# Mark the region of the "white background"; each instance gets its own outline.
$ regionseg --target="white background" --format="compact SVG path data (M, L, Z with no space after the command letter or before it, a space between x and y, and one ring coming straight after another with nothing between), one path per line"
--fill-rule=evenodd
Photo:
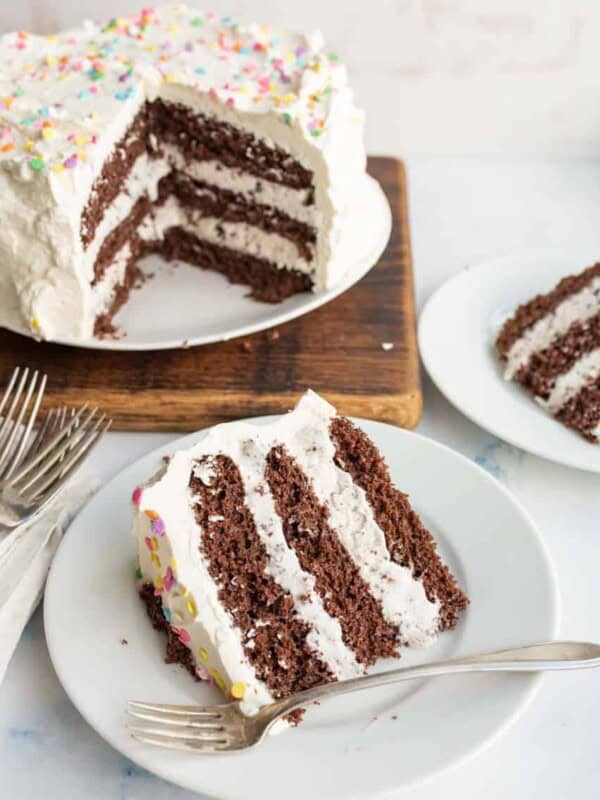
M312 29L319 26L351 65L360 102L368 109L368 150L409 156L411 221L419 308L436 286L467 263L529 245L594 244L600 249L600 164L591 160L600 150L599 53L600 4L594 2L542 0L403 0L362 3L309 0L286 4L274 0L230 1L225 5L213 3L215 10ZM83 722L64 694L48 661L39 612L23 638L0 693L0 797L106 800L192 800L190 794L171 787L128 762L103 743ZM507 734L474 759L417 788L396 794L399 800L542 798L549 800L600 797L600 687L598 673L548 675L531 707ZM552 465L507 446L462 418L425 379L425 410L419 430L472 457L511 489L538 522L557 568L562 598L561 636L600 640L600 477ZM47 32L86 16L106 15L142 5L133 3L55 0L0 0L0 29L25 27ZM102 479L170 437L154 435L114 434L100 448L88 470ZM401 771L402 743L398 742L398 767Z

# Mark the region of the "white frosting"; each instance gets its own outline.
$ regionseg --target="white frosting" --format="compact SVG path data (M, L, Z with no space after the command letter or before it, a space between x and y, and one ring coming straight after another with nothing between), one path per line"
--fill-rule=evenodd
M271 425L257 426L239 422L216 426L197 444L188 450L176 453L157 480L143 490L134 528L143 558L142 569L146 578L155 579L164 567L149 566L145 541L150 523L144 512L150 510L157 513L165 527L165 535L157 537L159 544L168 542L167 557L172 552L177 561L176 576L194 599L198 614L184 623L191 634L193 654L196 642L209 640L211 652L216 652L227 683L244 682L249 689L244 699L244 712L253 713L265 701L265 687L254 675L241 646L240 633L215 599L217 588L208 573L199 549L202 533L195 519L188 483L192 470L209 486L212 481L211 456L229 456L238 466L244 486L245 503L255 520L257 531L269 555L268 573L293 597L296 612L311 628L306 642L329 666L337 678L347 678L360 673L360 668L351 652L343 642L339 622L327 613L315 588L314 578L303 570L293 549L287 544L273 498L264 477L267 454L280 444L308 475L319 500L329 508L329 523L344 545L374 597L380 601L386 619L399 626L403 642L410 644L424 644L435 636L439 628L439 604L428 600L421 582L413 578L411 570L391 561L383 532L378 526L364 492L353 484L350 476L333 463L334 448L329 435L330 421L335 412L331 406L312 392L307 392L293 412ZM163 591L163 601L171 608L171 595ZM198 467L197 461L204 457L209 458Z
M575 321L584 321L594 316L600 311L600 277L596 277L578 292L567 297L558 305L554 311L541 318L532 326L526 330L521 337L514 342L507 355L507 363L505 371L505 378L510 381L520 368L528 362L534 352L544 349L550 345L554 339L564 334Z
M600 376L600 347L585 354L566 372L558 376L551 390L549 397L546 401L538 400L550 413L555 414L571 399L577 395L583 388L592 383Z
M159 96L247 129L270 144L282 148L314 173L316 211L319 228L315 262L315 287L320 290L337 282L347 262L338 247L341 216L357 191L365 168L361 113L355 108L344 67L326 55L321 38L270 30L264 26L239 26L232 22L176 5L109 23L105 28L93 24L49 38L17 33L4 35L0 44L0 325L7 297L19 304L25 325L37 336L78 338L91 336L95 303L90 286L90 258L84 255L79 233L81 215L93 183L115 143L121 138L144 101Z
M140 238L148 240L162 239L166 231L172 227L179 227L203 240L270 261L280 268L292 267L296 270L310 274L314 272L314 264L298 257L296 245L290 240L275 233L268 233L257 227L243 222L236 223L224 222L219 218L202 216L200 212L181 207L175 198L169 198L165 203L157 208L153 217L148 217L139 230Z

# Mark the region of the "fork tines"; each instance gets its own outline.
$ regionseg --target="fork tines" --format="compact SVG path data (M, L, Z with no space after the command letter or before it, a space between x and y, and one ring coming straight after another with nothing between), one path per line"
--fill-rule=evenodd
M131 701L128 704L129 721L128 728L132 736L142 742L175 749L191 751L199 753L209 753L237 749L240 744L240 725L232 714L234 704L201 708L196 707L154 704Z
M29 368L16 367L0 402L0 479L6 480L20 463L26 451L27 444L35 422L46 386L47 378L46 374L41 375L37 369L30 375Z

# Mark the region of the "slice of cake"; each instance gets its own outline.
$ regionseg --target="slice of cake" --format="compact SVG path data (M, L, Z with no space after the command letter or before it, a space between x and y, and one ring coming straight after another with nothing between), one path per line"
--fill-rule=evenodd
M255 24L245 25L176 4L97 25L91 24L50 37L10 32L0 42L0 325L20 314L21 326L41 338L83 337L110 331L111 320L140 276L137 261L150 252L221 272L233 282L246 284L256 299L274 302L305 290L320 291L337 283L347 264L339 245L344 214L364 185L363 114L356 109L343 64L325 48L320 35L306 36Z
M310 390L291 413L266 426L232 422L215 427L192 449L177 452L148 485L134 491L135 519L133 531L138 543L140 592L154 627L167 633L167 662L179 661L200 679L213 679L228 696L241 700L244 713L251 714L272 700L321 683L360 675L379 658L396 656L401 645L427 645L443 630L454 627L468 600L437 553L435 543L404 495L394 487L381 455L365 433Z
M553 290L518 307L513 316L505 322L496 340L496 349L506 366L504 378L516 380L533 395L537 402L553 416L591 442L598 442L600 437L600 264L596 264L577 275L569 276L561 280Z

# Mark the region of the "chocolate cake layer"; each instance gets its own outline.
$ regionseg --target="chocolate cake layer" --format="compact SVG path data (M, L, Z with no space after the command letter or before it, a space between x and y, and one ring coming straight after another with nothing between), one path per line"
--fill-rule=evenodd
M500 355L505 359L513 345L525 332L541 318L553 312L564 299L580 291L595 278L600 276L600 262L587 269L579 275L566 277L549 293L537 296L527 303L519 306L512 318L504 324L496 341L496 347Z
M250 224L268 233L276 234L293 242L296 246L299 256L309 262L313 259L316 234L314 228L289 216L277 208L253 202L241 194L191 179L182 173L174 171L159 181L159 198L164 201L171 195L176 195L183 208L197 211L203 216L217 217L223 222Z
M153 252L158 252L169 261L178 259L205 269L210 269L224 274L231 283L248 285L251 289L250 296L262 302L277 303L292 295L312 288L312 278L301 271L278 268L275 264L248 254L202 240L180 228L171 228L166 233L163 241L150 245Z
M557 419L567 426L577 431L589 441L596 443L598 439L594 432L600 424L600 378L592 384L585 387L576 395L565 403L556 415Z
M106 210L122 190L128 176L137 158L147 150L147 115L144 106L136 116L123 137L115 146L111 155L105 162L99 175L93 184L87 204L82 213L80 230L82 242L85 249L90 244Z
M398 643L396 629L385 620L380 604L373 598L357 567L337 536L328 525L329 511L319 503L306 476L283 447L274 447L268 455L265 477L274 499L277 512L281 519L286 540L289 546L294 549L303 570L313 575L317 592L321 596L325 610L339 621L344 642L353 650L358 661L369 666L379 657L395 657Z
M600 346L600 312L584 322L575 322L564 335L554 339L551 345L543 350L535 352L530 358L527 364L520 368L516 375L518 381L526 388L538 397L547 400L554 384L558 377L572 368L581 357Z
M199 461L214 470L214 481L207 485L198 477L191 475L189 485L195 501L194 508L195 518L202 531L199 546L209 571L219 588L219 599L240 631L244 650L259 679L263 680L274 697L281 697L334 679L329 669L308 646L307 637L311 628L296 615L293 598L268 573L269 557L258 533L252 513L246 506L244 486L237 465L225 455Z
M407 496L393 487L386 463L367 435L346 418L337 417L332 420L330 432L336 448L336 464L351 476L354 482L362 488L374 513L376 521L384 534L390 555L396 563L410 568L415 579L422 581L428 598L432 602L436 600L440 603L440 620L442 629L454 628L460 614L470 602L446 566L440 560L433 537L410 506Z
M92 287L101 282L107 270L111 265L116 255L128 241L133 246L138 228L142 222L152 211L152 204L148 196L142 196L136 203L126 218L119 223L104 240L98 252L94 265L94 278L92 282ZM142 251L139 245L133 247L140 257Z
M123 280L114 287L111 302L105 311L97 316L94 325L93 333L97 338L102 339L113 337L117 334L117 330L113 323L113 318L128 300L132 289L141 287L145 281L145 276L137 264L140 256L136 251L143 252L143 245L138 241L132 243L133 247L132 254L126 267Z
M183 104L171 103L158 99L147 103L149 129L157 139L157 150L164 143L175 144L187 160L216 160L231 168L240 169L255 176L296 189L306 189L312 187L313 174L278 146L271 147L248 132L210 116L196 113Z
M169 664L178 663L185 667L196 679L195 666L191 651L180 640L178 636L174 633L164 617L160 595L156 595L152 583L144 583L139 592L141 598L145 605L148 616L154 629L166 635L166 645L165 662Z

